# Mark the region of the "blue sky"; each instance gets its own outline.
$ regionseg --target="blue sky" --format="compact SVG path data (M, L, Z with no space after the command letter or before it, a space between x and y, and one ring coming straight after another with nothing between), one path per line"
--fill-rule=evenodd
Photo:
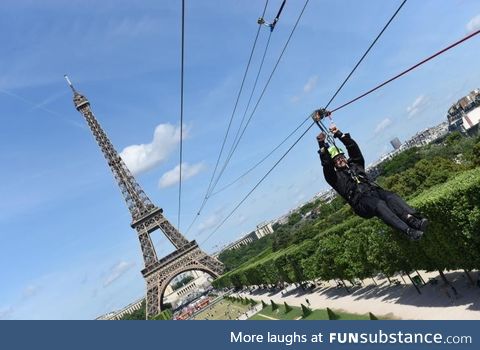
M0 319L89 319L122 306L144 295L143 262L136 234L129 226L130 216L119 190L84 120L73 106L71 93L62 77L67 72L77 88L89 98L94 113L152 201L165 209L165 215L176 225L178 188L174 170L178 165L180 49L180 1L3 1L0 5L0 102L2 107L0 137L2 169L0 176ZM401 1L321 1L311 0L239 147L218 186L225 185L264 156L314 109L323 106ZM181 218L181 231L187 229L204 196L232 110L265 1L186 1L185 103L184 178ZM390 149L389 140L397 135L403 141L419 130L445 120L446 110L452 102L480 85L478 62L480 39L476 37L381 90L333 115L340 129L350 132L359 142L369 163ZM409 0L393 23L333 103L333 108L480 27L480 3L475 0ZM210 252L252 230L260 222L275 218L326 188L318 159L315 137L317 130L310 132L224 226L201 246ZM288 143L264 164L228 190L211 198L187 237L202 243L214 228L282 154ZM258 87L262 89L304 3L288 0L272 39ZM253 73L248 78L233 125L236 130L253 82ZM256 72L269 29L263 27L250 73ZM174 249L158 231L152 236L160 257ZM271 20L282 1L270 0L266 20Z

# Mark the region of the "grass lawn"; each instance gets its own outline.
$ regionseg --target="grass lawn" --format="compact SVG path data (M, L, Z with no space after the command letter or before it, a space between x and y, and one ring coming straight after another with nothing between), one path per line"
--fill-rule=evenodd
M295 320L300 318L307 320L329 320L328 314L326 309L314 310L308 317L304 318L302 316L302 309L299 307L292 306L292 310L286 314L284 305L279 305L279 308L273 312L270 304L267 307L260 311L256 314L249 318L249 320L269 320L273 319L282 320ZM338 320L369 320L369 315L367 314L363 315L346 313L337 311L334 312Z
M334 311L337 316L337 320L368 320L370 319L368 314L353 314L342 312ZM313 311L309 316L304 319L308 320L328 320L328 314L326 309L322 309L320 310L313 310Z
M198 314L192 319L197 320L206 320L204 319L213 320L235 320L239 316L244 313L249 309L250 305L244 305L240 303L233 303L224 299L217 303L208 307Z
M266 316L266 317L259 316L260 318L258 319L266 320L270 319L268 317L275 319L284 320L294 320L302 316L302 313L301 308L296 307L292 307L292 310L287 313L285 313L285 309L284 305L279 305L279 309L272 311L272 309L270 305L265 308L256 314L254 317L260 314Z

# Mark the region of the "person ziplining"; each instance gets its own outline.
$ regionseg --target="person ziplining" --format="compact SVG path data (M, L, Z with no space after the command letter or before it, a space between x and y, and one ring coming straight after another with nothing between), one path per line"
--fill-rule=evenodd
M331 144L327 142L328 137L325 128L319 124L324 117L330 114L326 110L317 110L313 116L314 121L321 127L322 131L317 137L319 147L318 151L326 181L338 194L346 200L358 216L369 219L375 216L391 227L403 233L410 239L416 241L421 239L428 225L428 221L407 204L400 196L384 189L374 182L365 172L365 161L359 146L348 133L343 133L332 123L329 129L334 138L339 139L345 147L348 153L348 160L342 149L336 145L334 140L330 138Z

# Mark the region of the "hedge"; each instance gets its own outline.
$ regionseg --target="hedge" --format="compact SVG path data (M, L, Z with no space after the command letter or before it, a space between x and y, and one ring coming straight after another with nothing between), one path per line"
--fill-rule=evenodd
M380 271L389 275L396 271L409 271L415 269L437 270L454 269L480 269L480 168L475 168L456 176L447 182L429 189L411 200L410 204L430 219L430 225L423 239L419 242L411 242L400 233L394 231L377 219L366 220L355 216L345 219L342 223L329 227L317 226L318 234L313 238L279 251L273 252L222 276L213 282L216 287L274 284L281 282L300 282L317 278L331 279L336 278L364 278Z

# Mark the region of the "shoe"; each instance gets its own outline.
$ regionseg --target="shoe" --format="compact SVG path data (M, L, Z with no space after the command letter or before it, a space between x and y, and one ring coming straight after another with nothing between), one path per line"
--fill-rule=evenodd
M424 218L418 218L412 215L406 219L407 224L411 227L417 230L419 230L423 232L425 231L428 225L428 219Z
M418 241L422 238L423 234L423 232L412 228L408 228L406 232L405 232L409 239L413 241Z

